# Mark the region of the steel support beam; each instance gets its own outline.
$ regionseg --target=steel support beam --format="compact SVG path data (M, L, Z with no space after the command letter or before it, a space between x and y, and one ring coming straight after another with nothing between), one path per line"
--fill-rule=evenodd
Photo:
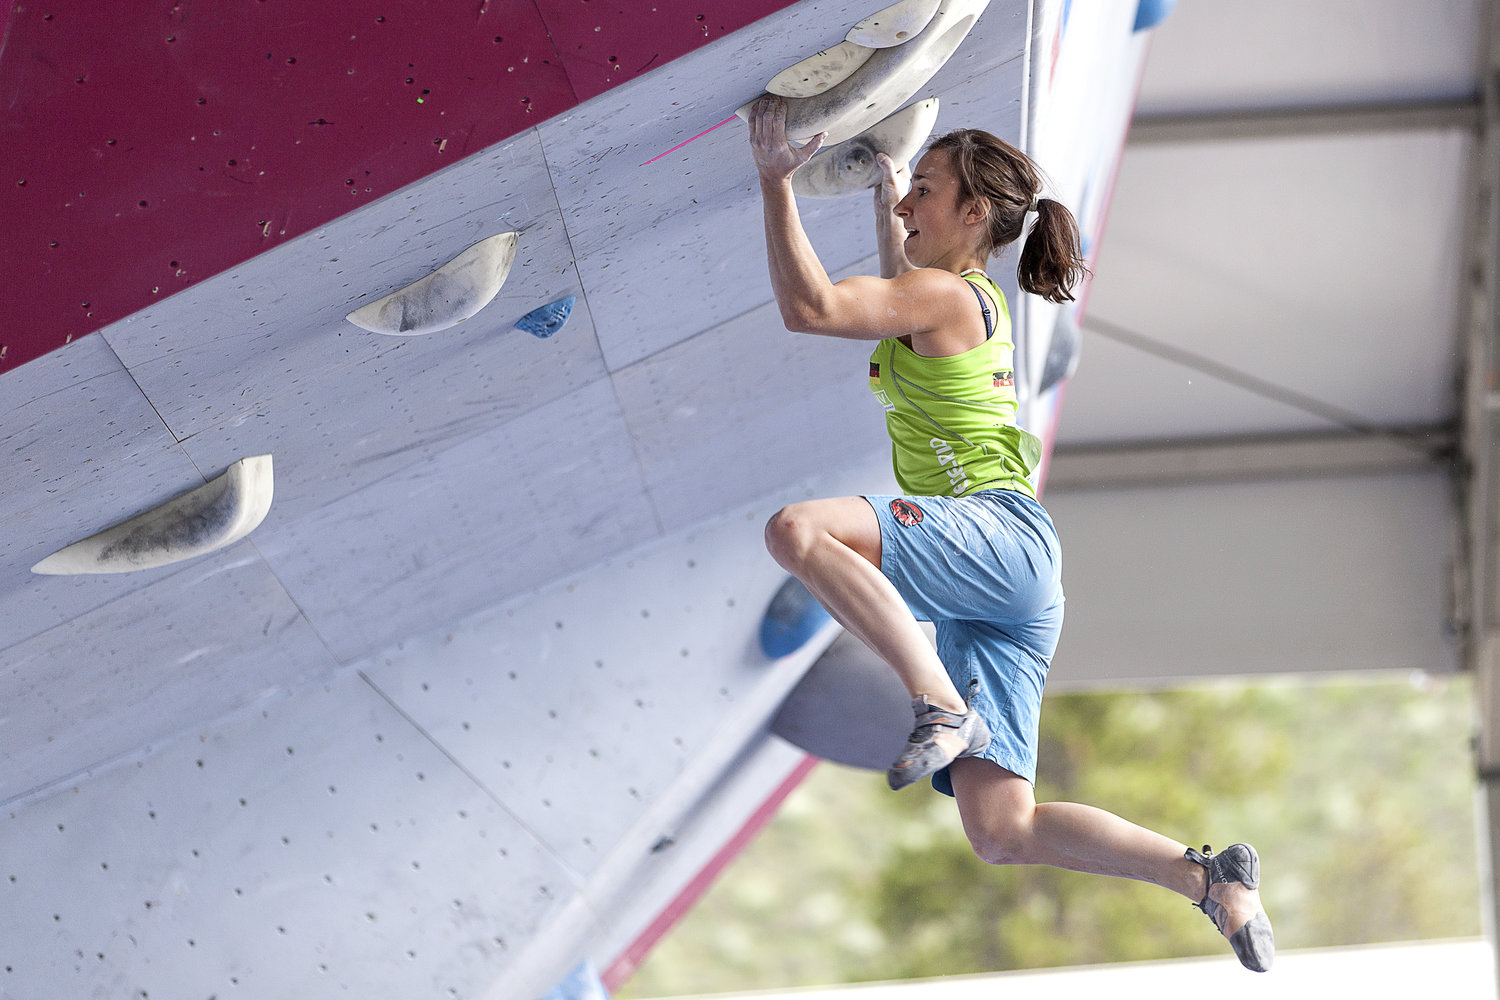
M1144 444L1060 447L1052 454L1046 476L1047 488L1059 490L1259 481L1282 478L1310 478L1398 472L1451 464L1456 437L1450 426L1387 429L1375 432L1348 431Z
M1478 130L1483 116L1480 98L1469 97L1460 99L1342 106L1266 109L1196 113L1140 115L1133 120L1128 139L1129 145L1172 144L1310 136L1327 136L1451 129Z
M1491 0L1488 9L1473 186L1474 253L1466 287L1469 294L1466 369L1461 447L1466 473L1462 495L1463 512L1458 526L1466 535L1459 554L1466 559L1454 576L1459 586L1456 611L1465 625L1464 665L1475 673L1480 725L1475 753L1480 786L1481 878L1486 935L1494 945L1500 921L1500 778L1500 587L1500 395L1500 270L1500 117L1500 0Z

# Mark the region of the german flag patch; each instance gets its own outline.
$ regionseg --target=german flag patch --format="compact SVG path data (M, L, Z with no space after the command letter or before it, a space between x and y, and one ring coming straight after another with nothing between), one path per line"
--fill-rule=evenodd
M869 379L873 381L878 381L880 378L880 368L879 364L875 362L871 362L869 368Z

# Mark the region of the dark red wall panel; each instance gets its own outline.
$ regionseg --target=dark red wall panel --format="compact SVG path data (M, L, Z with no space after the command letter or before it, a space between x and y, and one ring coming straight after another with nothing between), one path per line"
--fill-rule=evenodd
M0 198L5 289L0 298L0 372L30 360L396 189L784 7L789 0L455 0L330 3L325 0L264 0L100 3L95 0L24 1L12 5L0 49Z
M553 36L553 41L580 101L587 100L615 86L791 4L788 0L599 0L534 0Z

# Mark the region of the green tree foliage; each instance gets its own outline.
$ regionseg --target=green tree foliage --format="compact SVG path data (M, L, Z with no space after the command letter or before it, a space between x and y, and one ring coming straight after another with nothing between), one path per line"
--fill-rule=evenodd
M977 864L965 842L949 842L924 852L900 850L880 874L879 926L895 940L910 940L917 946L895 954L881 975L898 979L932 974L939 968L965 972L1093 963L1211 953L1220 948L1207 921L1180 898L1154 887L1102 881L1097 877L1040 867L993 870ZM1180 839L1210 827L1214 801L1242 798L1286 769L1285 749L1261 744L1256 727L1224 727L1222 718L1241 698L1223 690L1164 691L1134 696L1092 694L1052 699L1045 707L1039 768L1038 801L1085 801Z
M1250 840L1262 854L1266 877L1262 891L1282 949L1473 935L1479 932L1469 685L1461 681L1418 688L1404 682L1342 680L1326 683L1279 681L1140 693L1050 695L1043 709L1038 798L1094 804L1195 846ZM1039 867L991 868L973 857L951 800L925 788L890 794L881 776L823 764L789 800L775 820L621 991L621 997L657 996L1228 953L1212 924L1184 899L1154 886Z

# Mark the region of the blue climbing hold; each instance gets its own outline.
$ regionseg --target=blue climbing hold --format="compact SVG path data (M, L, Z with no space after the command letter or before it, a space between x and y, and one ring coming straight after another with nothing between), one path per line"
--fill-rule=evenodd
M1039 383L1038 395L1044 394L1063 381L1072 377L1077 369L1081 352L1081 332L1074 310L1062 309L1058 313L1048 345L1042 374Z
M1177 0L1139 0L1133 27L1133 31L1137 32L1154 28L1169 16L1175 7Z
M771 599L761 625L760 642L764 653L771 658L785 657L803 647L831 618L824 608L799 580L790 576Z
M514 324L515 328L522 330L542 339L550 338L565 325L571 313L575 300L575 296L568 296L529 312Z
M542 1000L609 1000L609 994L592 962L585 958L567 977L544 996Z

